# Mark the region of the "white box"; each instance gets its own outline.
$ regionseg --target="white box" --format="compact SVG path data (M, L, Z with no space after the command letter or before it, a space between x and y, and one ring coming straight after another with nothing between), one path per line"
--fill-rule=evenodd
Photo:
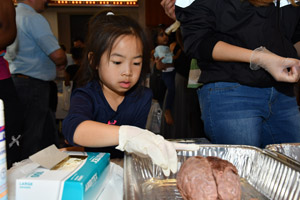
M69 156L61 162L50 169L40 166L32 172L21 178L18 178L16 182L16 200L32 200L36 199L51 200L59 199L64 200L87 200L96 199L100 194L104 188L103 183L109 170L108 166L110 158L110 154L106 153L84 152L68 152ZM46 160L50 160L46 156Z

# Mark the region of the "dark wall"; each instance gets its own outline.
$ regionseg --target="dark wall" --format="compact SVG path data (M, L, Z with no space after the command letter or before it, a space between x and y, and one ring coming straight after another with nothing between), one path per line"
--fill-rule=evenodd
M91 15L70 15L70 30L71 34L70 41L70 46L72 46L74 44L72 43L75 38L80 38L85 39L85 37L87 33L88 25L89 18L93 16Z
M154 27L158 25L159 24L171 25L174 21L175 20L170 19L165 13L161 5L160 4L161 0L145 0L145 18L146 22L145 22L147 27Z

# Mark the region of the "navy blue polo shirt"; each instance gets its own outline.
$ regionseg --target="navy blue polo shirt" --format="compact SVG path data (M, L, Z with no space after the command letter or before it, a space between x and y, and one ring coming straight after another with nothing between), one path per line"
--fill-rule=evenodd
M104 95L101 87L98 81L92 81L85 86L74 90L71 97L70 107L69 112L67 116L63 121L62 132L66 139L71 145L75 145L73 139L74 134L75 130L80 123L84 121L89 120L110 124L121 125L127 125L136 126L141 128L145 128L149 111L151 106L152 98L152 91L148 88L144 87L142 91L137 92L137 90L129 91L126 95L122 103L118 107L116 112L111 108ZM87 148L84 150L89 151L107 152L111 153L111 158L119 157L117 158L123 157L123 152L116 150L114 145L114 147L98 148Z

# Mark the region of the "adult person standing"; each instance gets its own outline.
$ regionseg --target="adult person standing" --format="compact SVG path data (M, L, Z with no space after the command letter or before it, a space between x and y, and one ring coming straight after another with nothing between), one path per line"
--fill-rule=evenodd
M80 67L83 55L83 48L81 47L72 47L71 49L72 59L74 60L74 64L70 65L67 66L65 70L65 86L70 86L71 84L70 80L71 81L73 82L72 88L72 92L77 86L77 80L80 75L76 74Z
M6 47L12 43L13 43L17 33L15 18L15 11L13 3L11 0L1 0L0 3L0 67L0 99L2 99L4 103L5 119L6 150L7 158L7 168L11 167L13 163L19 161L20 147L20 142L22 131L22 122L23 122L21 117L22 113L21 107L14 84L12 80L7 61L3 58L6 52Z
M291 0L274 1L270 0L250 0L246 1L234 0L192 0L188 1L177 0L174 8L174 0L164 0L160 3L165 9L167 14L175 19L174 10L175 9L176 17L181 23L185 50L197 60L202 72L198 81L204 83L203 87L197 90L206 134L213 143L236 144L246 144L261 147L273 143L279 143L300 142L300 115L293 89L294 85L299 79L300 60L296 59L300 54L300 10L299 1Z
M56 143L56 133L55 119L49 105L50 85L50 81L54 80L56 76L56 68L61 69L65 67L67 61L65 53L60 47L50 28L49 24L45 18L40 13L45 10L45 5L48 0L18 0L16 11L17 37L15 41L7 50L9 65L15 85L25 113L24 117L25 129L23 135L22 158L26 158L47 146Z

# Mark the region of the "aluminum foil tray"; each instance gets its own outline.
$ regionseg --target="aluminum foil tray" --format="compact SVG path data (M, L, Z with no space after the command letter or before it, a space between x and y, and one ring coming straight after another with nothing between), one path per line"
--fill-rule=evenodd
M178 151L178 169L184 161L190 157L199 155L204 156L215 156L227 160L236 166L239 172L242 189L242 199L245 200L255 199L300 200L300 166L281 160L276 155L255 147L239 145L219 145L201 144L199 151ZM124 199L129 200L174 200L182 198L176 186L176 174L171 174L168 178L163 175L161 168L153 164L149 158L142 158L132 154L126 154L124 164Z
M275 144L267 145L266 148L270 150L284 155L292 159L300 164L300 143L284 143L282 144ZM284 159L283 156L282 159Z

